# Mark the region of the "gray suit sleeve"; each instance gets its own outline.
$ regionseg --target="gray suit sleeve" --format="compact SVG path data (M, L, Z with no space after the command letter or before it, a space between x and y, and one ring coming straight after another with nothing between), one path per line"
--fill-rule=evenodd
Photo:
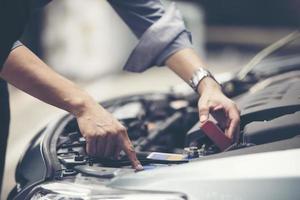
M108 0L111 5L139 39L139 42L131 54L126 63L124 69L128 71L137 72L142 72L153 66L163 66L168 57L183 48L192 48L191 39L191 34L187 31L180 12L177 9L174 3L166 10L160 0Z

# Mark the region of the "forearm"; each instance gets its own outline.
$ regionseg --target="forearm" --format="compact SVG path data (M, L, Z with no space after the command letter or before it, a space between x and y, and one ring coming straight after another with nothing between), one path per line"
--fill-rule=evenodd
M133 167L137 170L141 170L143 169L137 158L134 150L129 138L125 127L108 112L95 101L85 92L70 81L59 75L52 70L25 47L21 46L13 50L9 56L0 75L11 84L33 96L38 98L43 101L65 110L75 115L81 134L86 140L86 150L89 155L99 157L119 157L120 151L124 150L132 164Z
M62 109L67 111L75 115L82 111L88 103L92 102L92 100L87 93L82 90L70 81L63 77L58 74L51 69L35 55L28 49L24 45L13 50L8 57L0 74L2 78L11 84L29 94L45 102Z
M179 76L186 82L188 83L188 82L191 78L193 74L199 67L206 68L207 68L207 64L200 58L194 50L189 48L185 48L177 52L169 57L166 61L166 65ZM220 90L220 87L218 83L211 78L208 77L203 79L200 83L198 87L198 93L201 94L206 89L215 89Z

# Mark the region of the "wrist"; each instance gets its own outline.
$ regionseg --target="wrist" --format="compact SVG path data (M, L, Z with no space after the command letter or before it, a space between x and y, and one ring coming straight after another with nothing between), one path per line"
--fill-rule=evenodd
M69 104L68 102L69 106L70 104L69 109L70 107L69 112L75 116L75 117L79 117L83 115L86 111L93 107L94 107L95 104L97 104L91 97L87 95L82 95L84 96L77 97L70 99Z
M207 91L218 91L222 92L221 87L213 78L209 77L205 77L199 84L197 88L197 93L200 95Z

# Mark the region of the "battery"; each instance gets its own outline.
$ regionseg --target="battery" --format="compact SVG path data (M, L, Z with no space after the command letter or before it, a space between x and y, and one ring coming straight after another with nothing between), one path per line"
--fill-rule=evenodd
M221 151L223 151L229 147L230 145L231 147L232 142L215 123L209 120L207 121L201 125L201 129L214 143Z

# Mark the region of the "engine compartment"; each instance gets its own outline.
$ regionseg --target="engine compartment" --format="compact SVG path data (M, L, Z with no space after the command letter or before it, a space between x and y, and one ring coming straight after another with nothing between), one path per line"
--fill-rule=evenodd
M156 167L161 167L176 164L187 163L188 159L153 159L146 158L153 152L168 153L170 154L160 154L160 156L177 155L177 156L185 154L186 134L189 130L198 120L198 113L196 108L197 100L193 95L188 98L182 96L178 96L171 94L143 94L145 95L132 96L101 103L107 109L119 120L127 127L129 136L137 153L138 158L143 165L145 169L152 169ZM106 158L91 158L85 152L85 140L81 137L76 120L72 118L65 127L57 142L57 156L60 162L67 171L72 174L78 172L89 174L99 174L95 176L112 177L111 168L126 168L132 171L130 162L124 154L117 160ZM94 172L98 170L98 173Z
M136 151L139 159L144 166L146 170L194 161L210 155L222 153L205 134L199 129L198 118L197 101L198 97L195 95L182 95L171 93L166 94L147 94L137 95L115 99L101 103L109 111L128 128L128 133ZM245 148L291 138L300 134L299 112L300 108L299 96L300 92L300 78L299 73L294 72L289 79L282 82L280 75L265 81L269 84L260 85L256 85L246 94L241 97L237 101L242 109L241 117L242 121L240 143L232 146L225 151L231 151L237 149ZM75 119L71 119L64 128L57 141L57 157L65 173L60 175L61 177L81 173L95 176L108 177L117 176L115 170L109 168L115 168L130 169L130 162L123 153L120 160L104 158L92 158L86 155L85 150L85 140L81 136L78 126ZM154 152L158 153L153 157L158 159L150 159L149 155ZM170 159L173 155L177 159Z
M100 103L127 127L129 136L137 153L138 158L146 170L153 170L159 168L191 162L196 162L213 158L221 158L233 155L253 154L268 151L273 151L293 148L291 142L275 145L276 141L283 142L300 135L300 121L299 117L300 107L299 97L300 93L300 71L293 72L271 77L255 85L246 93L234 98L241 109L241 132L239 144L233 145L222 153L199 128L197 102L198 104L198 96L194 94L184 94L173 92L161 94L156 93L135 95L117 98ZM49 180L61 180L75 182L78 178L81 182L87 178L89 182L101 183L108 182L114 178L130 173L135 173L125 154L121 154L121 158L117 160L110 158L95 158L87 155L85 149L85 140L81 135L76 120L73 116L67 115L50 124L35 137L17 167L16 178L17 185L11 195L18 195L18 199L23 199L34 185ZM38 166L39 170L31 171ZM19 190L23 193L18 194Z
M276 151L273 160L269 163L271 167L281 162L277 157L278 152L289 158L288 162L298 153L290 154L287 150L299 149L300 133L300 72L299 53L287 56L279 52L275 57L270 56L297 38L294 32L285 38L285 42L278 42L260 52L239 72L222 83L223 92L237 103L241 111L241 121L239 141L222 151L213 143L200 127L198 121L198 111L197 107L199 96L193 93L179 92L174 90L167 93L158 93L142 94L120 97L99 103L127 127L129 137L132 142L138 157L144 167L145 173L135 173L126 155L122 152L120 159L91 157L87 155L85 150L86 142L82 136L75 118L70 115L64 115L49 123L34 137L21 158L16 170L16 185L10 194L9 199L21 200L30 198L32 191L42 185L61 183L67 186L72 183L81 185L111 187L109 184L117 180L116 187L133 184L135 189L144 184L144 174L148 174L146 182L151 184L161 178L174 178L178 173L177 169L180 168L184 174L194 180L195 173L199 171L198 165L202 165L205 160L221 161L223 167L222 159L237 155L238 159L228 158L241 165L245 175L236 186L232 187L232 194L238 191L237 187L244 183L246 189L240 191L248 193L249 187L253 189L253 183L248 184L249 177L244 167L250 167L260 184L261 176L250 164L260 156L256 154ZM219 164L204 168L202 175L219 173L218 177L232 174L219 171ZM278 177L285 178L289 176L282 176L294 168L285 163L286 167ZM184 182L179 182L184 190L182 194L186 194L186 189L193 185L192 181L188 187ZM225 182L221 184L220 191L227 186L232 186L232 182ZM269 181L278 183L276 174ZM248 156L249 163L245 163L246 154L253 154ZM166 179L165 190L171 186ZM198 198L199 190L199 183L195 188ZM158 170L173 165L181 165L176 167ZM269 158L270 153L264 157L263 162ZM271 171L267 166L263 173ZM266 189L262 185L257 191ZM232 167L232 162L227 162L228 166ZM211 187L212 192L215 192L216 187ZM176 192L179 183L175 183ZM146 170L155 170L150 173ZM140 183L139 177L143 177ZM152 176L157 173L157 177ZM206 187L207 183L202 186Z

